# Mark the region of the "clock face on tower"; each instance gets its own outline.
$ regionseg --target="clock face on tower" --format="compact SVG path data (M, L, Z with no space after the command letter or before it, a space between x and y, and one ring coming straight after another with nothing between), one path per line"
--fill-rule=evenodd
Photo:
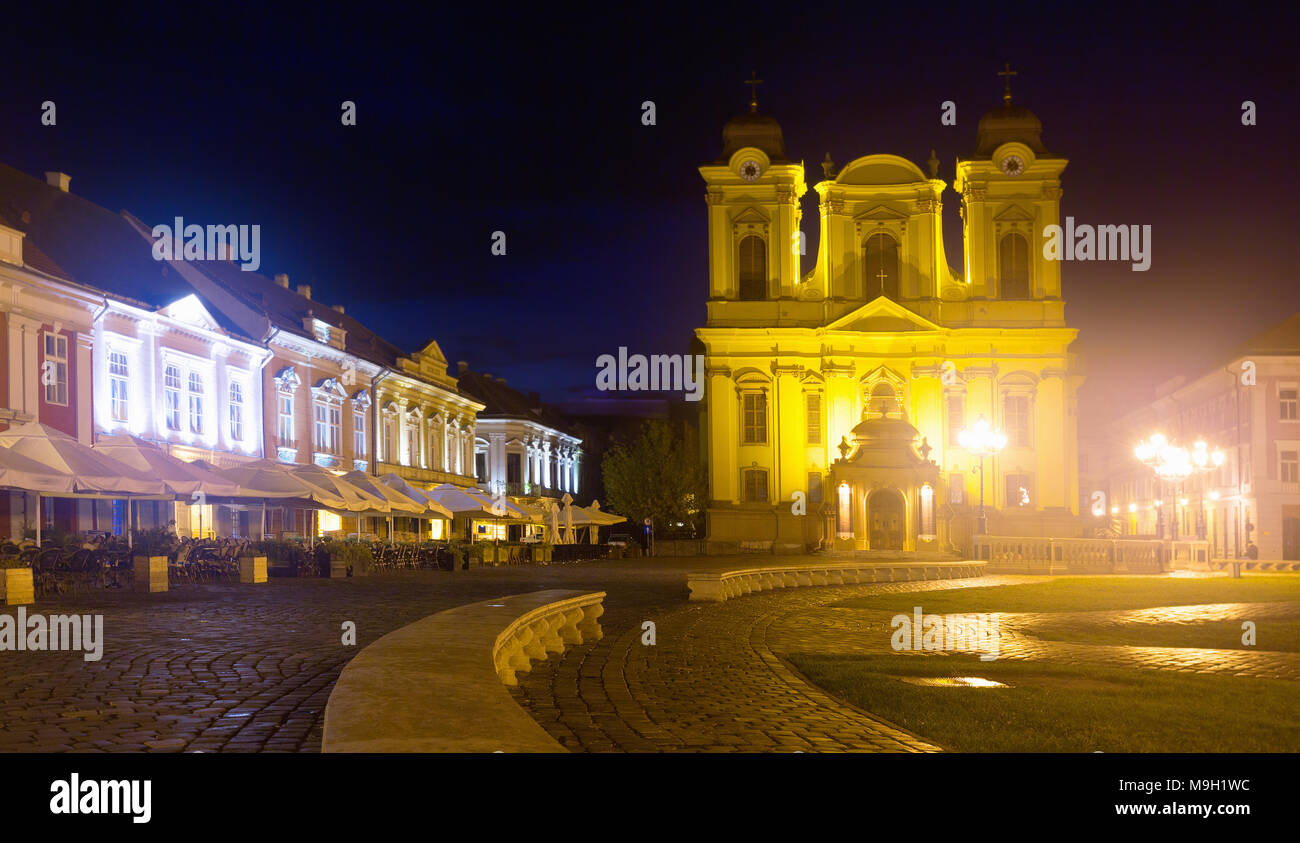
M752 159L748 159L741 163L739 170L741 177L747 181L754 181L758 179L761 174L761 168L757 161Z
M1019 155L1011 154L1003 158L1000 164L1000 168L1006 175L1013 176L1017 176L1023 173L1025 167L1023 159Z

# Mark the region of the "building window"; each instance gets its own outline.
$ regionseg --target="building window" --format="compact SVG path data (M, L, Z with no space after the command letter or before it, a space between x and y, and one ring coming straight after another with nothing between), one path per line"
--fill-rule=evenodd
M340 453L341 439L341 415L340 408L336 405L320 401L316 401L313 406L314 412L315 446L317 452L336 455Z
M1296 483L1300 482L1300 458L1298 458L1298 451L1280 451L1280 480L1284 483Z
M284 391L278 391L278 446L283 447L294 447L295 441L293 393Z
M1028 243L1024 237L1017 233L1009 233L1002 238L999 244L1000 282L1001 298L1006 299L1030 299Z
M522 455L519 453L508 453L506 456L506 481L509 487L515 490L511 493L517 494L521 493L522 481Z
M169 365L165 367L164 376L164 392L166 419L166 427L172 431L181 431L181 413L180 394L181 386L180 371L178 367Z
M739 299L747 301L762 300L767 297L766 243L759 237L751 235L743 238L738 245L738 281Z
M868 237L864 244L865 287L866 293L865 298L869 300L882 296L892 299L899 298L899 251L897 242L889 235L883 232L876 232Z
M951 394L947 396L948 428L948 442L950 447L959 447L960 435L964 425L964 396L957 394Z
M45 387L45 399L48 404L68 405L68 341L66 337L51 333L45 333L45 343L44 365L42 372L42 381Z
M806 398L806 410L807 444L812 445L822 445L821 397L820 393L807 393Z
M744 501L749 502L766 502L768 498L767 470L763 469L749 469L744 471Z
M414 422L409 422L405 425L407 465L416 466L420 465L420 438L418 434L418 425Z
M353 422L354 430L354 458L359 459L363 458L367 455L366 415L363 409L354 410L354 418Z
M822 474L819 472L812 472L808 474L808 501L812 503L822 503Z
M1031 507L1032 498L1031 477L1026 474L1009 474L1005 476L1006 507Z
M766 395L761 392L752 392L743 394L743 444L763 444L767 443L766 428Z
M1298 390L1294 387L1289 388L1284 388L1279 390L1280 410L1280 420L1297 420L1297 404Z
M386 416L383 420L383 444L384 450L383 459L387 462L394 464L398 462L396 435L396 420L391 416Z
M127 423L129 414L129 367L126 355L120 352L109 352L109 376L112 419L116 422Z
M191 372L188 379L189 399L189 428L191 433L200 435L203 431L203 384L202 377L199 373Z
M1029 395L1006 395L1004 399L1004 423L1009 447L1026 448L1031 447L1029 415Z
M486 452L481 451L475 453L475 475L478 482L483 483L487 481L487 456Z
M928 540L933 540L936 536L936 514L934 488L928 484L923 484L920 490L920 508L919 518L920 526L919 537Z
M231 382L229 396L229 431L230 439L233 444L243 443L244 404L243 385L238 382Z
M964 496L964 475L960 473L953 473L949 475L948 484L948 500L950 505L962 505L965 503Z

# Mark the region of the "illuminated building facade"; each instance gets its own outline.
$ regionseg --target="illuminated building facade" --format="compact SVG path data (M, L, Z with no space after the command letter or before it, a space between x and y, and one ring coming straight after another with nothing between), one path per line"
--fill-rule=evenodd
M1096 486L1081 488L1085 501L1094 492L1105 493L1105 509L1092 520L1116 535L1208 540L1212 558L1242 558L1252 553L1262 560L1300 560L1300 394L1300 316L1294 315L1243 344L1221 365L1192 376L1179 376L1158 386L1155 399L1110 424L1085 453L1089 466L1096 465ZM1135 444L1159 433L1176 445L1193 450L1198 441L1223 452L1222 465L1198 471L1180 482L1164 481L1135 457Z
M827 158L816 191L821 231L812 270L801 272L801 197L807 192L804 165L786 155L781 127L752 103L749 111L726 124L721 158L699 168L706 184L709 272L706 325L696 331L705 348L707 383L702 428L709 472L708 536L711 550L723 551L738 542L771 541L779 553L821 546L908 551L969 547L980 496L979 459L960 446L959 433L982 416L1008 435L1004 451L983 461L991 535L1077 535L1078 522L1076 391L1083 380L1069 348L1077 333L1065 323L1059 263L1046 260L1037 245L1044 226L1059 223L1060 179L1068 161L1043 147L1040 121L1024 107L1012 106L1008 91L1001 106L980 119L974 154L957 162L955 188L962 206L964 270L950 268L944 249L941 209L947 186L932 155L928 174L903 157L869 154L838 168Z

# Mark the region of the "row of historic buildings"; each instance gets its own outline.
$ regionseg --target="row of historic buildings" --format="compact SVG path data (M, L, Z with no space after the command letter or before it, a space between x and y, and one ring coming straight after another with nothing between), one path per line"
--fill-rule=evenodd
M463 362L454 374L435 340L415 352L400 349L347 314L345 306L320 303L309 286L242 270L235 260L156 259L151 228L125 211L117 215L71 192L69 176L47 172L45 182L0 164L0 354L0 424L39 420L90 444L99 435L126 433L159 443L178 456L223 465L265 457L285 463L312 463L339 472L396 473L418 486L450 483L517 495L578 495L581 442L534 394L525 397L474 373ZM44 503L45 524L68 530L122 530L122 510L119 502L57 499ZM177 505L147 510L156 521L175 517L182 531L210 530L249 536L259 531L243 508ZM34 495L1 491L0 528L12 536L34 526ZM266 529L278 533L305 533L311 523L307 511L273 506ZM323 528L353 529L348 519L326 516Z

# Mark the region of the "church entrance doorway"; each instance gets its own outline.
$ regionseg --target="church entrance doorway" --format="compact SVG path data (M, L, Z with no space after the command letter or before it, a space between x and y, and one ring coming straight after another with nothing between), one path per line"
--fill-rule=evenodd
M889 489L879 489L869 494L868 503L870 532L869 537L871 549L903 550L904 507L902 497L897 491Z

